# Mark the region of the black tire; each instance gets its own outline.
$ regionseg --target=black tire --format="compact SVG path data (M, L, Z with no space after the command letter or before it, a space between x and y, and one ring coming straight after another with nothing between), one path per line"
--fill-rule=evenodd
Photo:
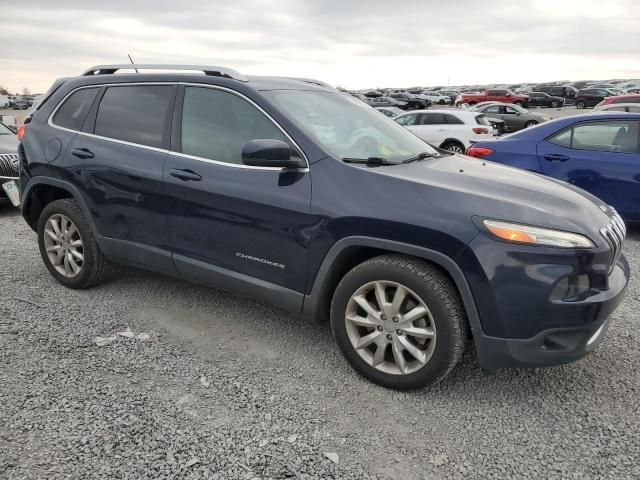
M538 123L538 122L534 120L530 120L524 124L524 128L528 128L532 127L539 124Z
M550 106L553 108L558 108L560 104L559 103L559 102L555 100L553 101L552 101Z
M473 101L471 101L467 104L470 106L472 106L476 105L477 102Z
M464 146L464 145L459 142L455 141L448 141L446 142L439 147L443 149L450 151L450 152L464 154L466 150Z
M585 102L581 101L579 101L575 103L577 109L584 109L586 106Z
M92 230L81 209L74 199L61 199L49 203L43 210L38 220L37 233L40 252L45 265L53 277L60 283L66 287L74 289L85 289L103 282L110 275L111 265L101 253ZM67 277L58 272L49 258L46 250L44 238L45 234L45 226L49 218L57 214L62 214L72 221L79 233L83 243L83 262L79 272L74 277Z
M457 290L448 277L437 268L425 261L412 257L394 254L376 257L357 266L345 275L334 292L331 307L331 325L334 337L345 358L355 370L371 381L384 387L402 390L421 388L438 382L446 377L462 357L467 340L468 328L465 313ZM396 282L412 290L423 300L431 312L437 333L436 342L432 355L425 365L413 373L405 374L395 374L383 372L368 364L357 352L349 339L346 326L346 308L351 297L360 287L374 281L385 281Z

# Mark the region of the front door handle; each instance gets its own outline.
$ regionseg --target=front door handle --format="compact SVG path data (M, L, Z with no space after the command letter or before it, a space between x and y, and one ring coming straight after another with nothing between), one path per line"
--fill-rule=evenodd
M202 176L188 169L173 169L170 171L170 175L181 180L186 181L200 181L202 178Z
M89 150L90 149L84 148L73 148L71 154L81 159L90 159L95 157L94 153Z
M570 157L569 157L565 155L557 154L547 154L543 156L545 157L544 158L549 161L556 161L563 162L569 160Z

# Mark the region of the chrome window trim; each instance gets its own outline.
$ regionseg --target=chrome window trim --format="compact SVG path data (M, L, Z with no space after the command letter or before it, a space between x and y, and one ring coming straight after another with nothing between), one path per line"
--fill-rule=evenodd
M58 110L71 95L82 89L107 87L114 86L144 86L154 85L169 86L176 85L203 88L211 88L217 90L221 90L233 94L243 99L253 106L264 115L274 124L295 147L300 153L306 164L306 167L292 170L298 172L308 172L310 164L305 153L282 126L270 115L261 107L248 97L232 89L222 86L188 82L129 82L125 83L106 83L87 85L78 87L69 92L58 104L51 113L48 118L47 122L50 127L92 138L99 139L116 143L173 155L199 161L228 167L254 170L273 171L282 172L285 168L273 167L261 167L230 163L186 154L169 149L163 149L111 138L71 129L53 124L53 118Z

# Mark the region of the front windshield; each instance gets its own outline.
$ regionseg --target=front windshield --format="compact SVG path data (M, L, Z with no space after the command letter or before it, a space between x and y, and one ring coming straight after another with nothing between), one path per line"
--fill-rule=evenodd
M286 113L299 128L316 140L329 152L340 159L377 157L392 161L401 160L423 153L438 154L435 150L416 136L380 113L370 106L350 96L338 93L291 90L273 90L264 92L264 95Z

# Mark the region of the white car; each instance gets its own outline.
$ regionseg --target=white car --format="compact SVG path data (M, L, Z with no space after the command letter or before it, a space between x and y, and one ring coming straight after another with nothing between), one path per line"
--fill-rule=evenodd
M451 98L440 93L436 91L423 91L421 94L417 95L420 98L430 100L434 104L446 105L451 103Z
M405 113L392 119L403 126L428 143L455 153L464 153L474 142L492 139L496 134L487 117L479 111L444 110L417 110Z

